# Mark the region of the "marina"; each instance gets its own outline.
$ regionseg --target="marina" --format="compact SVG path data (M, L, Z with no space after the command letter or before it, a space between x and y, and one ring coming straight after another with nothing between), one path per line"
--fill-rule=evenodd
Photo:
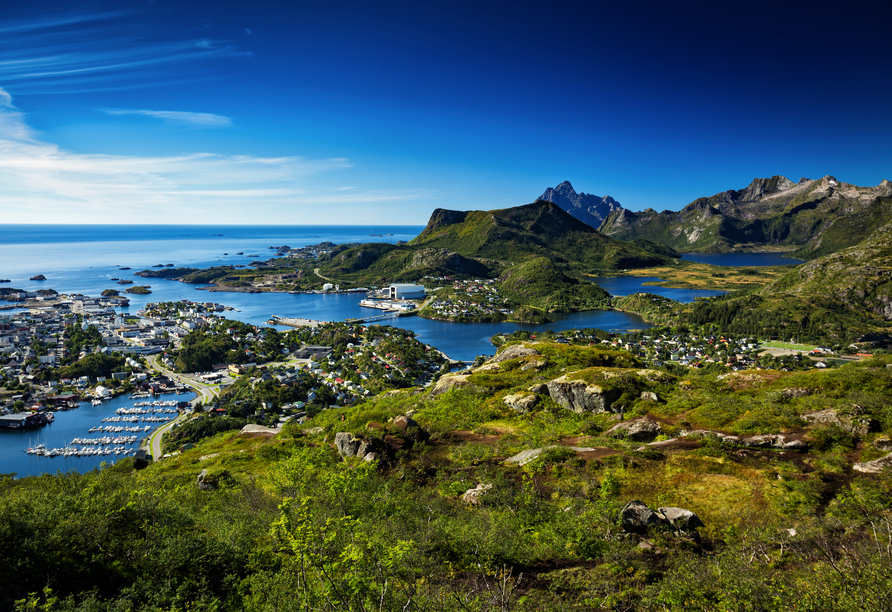
M63 471L86 472L128 456L133 456L147 437L159 426L175 418L178 412L176 407L182 396L171 393L159 396L157 400L133 400L126 396L115 397L96 406L89 401L80 402L78 409L56 412L54 421L46 425L35 436L36 430L19 430L7 429L0 431L0 464L4 473L15 473L18 477Z

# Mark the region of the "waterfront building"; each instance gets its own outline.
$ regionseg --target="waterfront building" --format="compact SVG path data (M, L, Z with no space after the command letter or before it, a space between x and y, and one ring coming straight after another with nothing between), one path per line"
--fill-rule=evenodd
M424 285L399 283L389 285L389 298L392 300L417 299L424 299L426 292Z

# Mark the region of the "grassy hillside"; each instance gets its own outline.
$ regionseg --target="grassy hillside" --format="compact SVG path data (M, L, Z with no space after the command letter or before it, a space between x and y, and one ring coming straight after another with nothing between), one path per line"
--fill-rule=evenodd
M659 213L651 209L638 213L625 210L616 211L598 228L606 234L625 241L642 238L668 245L682 252L722 252L756 250L775 250L792 251L795 258L812 259L855 245L892 219L892 184L885 180L878 187L860 187L840 182L831 177L815 180L804 179L796 185L783 177L776 176L769 179L756 179L746 189L726 191L707 198L699 198L678 212L666 211Z
M445 610L645 610L886 611L892 574L892 481L888 472L864 473L864 463L887 455L892 425L888 391L892 384L892 362L878 358L823 372L754 371L726 374L645 370L629 352L584 345L588 339L575 335L576 345L529 342L505 346L497 357L470 372L446 376L433 388L386 392L354 407L325 410L304 424L273 435L224 433L137 472L130 457L91 473L0 480L0 608L24 610ZM649 527L622 519L625 504L638 500L652 509L674 507L693 512L697 519L652 519ZM565 403L595 396L610 397L609 411L571 411Z
M667 263L675 253L649 243L629 244L606 237L574 218L551 202L539 201L532 204L502 210L461 212L438 210L434 212L425 230L409 244L416 246L434 246L448 248L468 257L482 258L508 264L515 263L534 257L547 257L569 269L579 272L593 273L598 271L645 267Z
M789 295L822 308L845 307L866 317L880 321L892 321L892 223L887 223L858 245L815 260L797 267L761 291L763 295Z
M602 308L609 305L610 295L594 283L569 277L562 273L558 267L547 257L540 257L517 264L506 270L499 278L498 284L502 294L518 303L534 305L547 310L569 311L576 310L588 310Z
M892 334L892 222L877 230L861 244L798 266L760 288L752 287L726 295L684 304L646 294L628 296L616 302L618 308L641 314L650 321L670 325L681 325L711 328L724 332L768 336L796 337L804 341L840 343L854 341L864 336Z

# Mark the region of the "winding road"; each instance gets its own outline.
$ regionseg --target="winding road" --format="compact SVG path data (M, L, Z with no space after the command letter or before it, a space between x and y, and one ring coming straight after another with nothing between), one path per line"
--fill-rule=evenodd
M165 367L160 363L158 355L154 355L146 361L151 369L187 386L191 387L198 395L192 403L206 403L213 400L219 395L220 387L216 385L208 385L197 381L186 375L178 374ZM177 423L185 419L187 415L183 414L155 430L147 440L146 446L154 460L159 460L162 456L162 449L161 445L163 436Z

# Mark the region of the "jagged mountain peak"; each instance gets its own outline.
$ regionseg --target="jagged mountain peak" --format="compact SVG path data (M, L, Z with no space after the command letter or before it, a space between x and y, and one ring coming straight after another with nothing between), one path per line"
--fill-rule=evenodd
M756 178L751 182L749 186L740 192L738 199L744 201L750 201L759 199L765 195L778 192L783 192L796 186L797 184L780 175L776 175L769 178Z
M577 193L570 182L565 180L553 188L548 187L538 199L551 202L577 219L594 228L598 228L604 220L613 212L622 209L621 205L609 195L603 197L582 192Z

